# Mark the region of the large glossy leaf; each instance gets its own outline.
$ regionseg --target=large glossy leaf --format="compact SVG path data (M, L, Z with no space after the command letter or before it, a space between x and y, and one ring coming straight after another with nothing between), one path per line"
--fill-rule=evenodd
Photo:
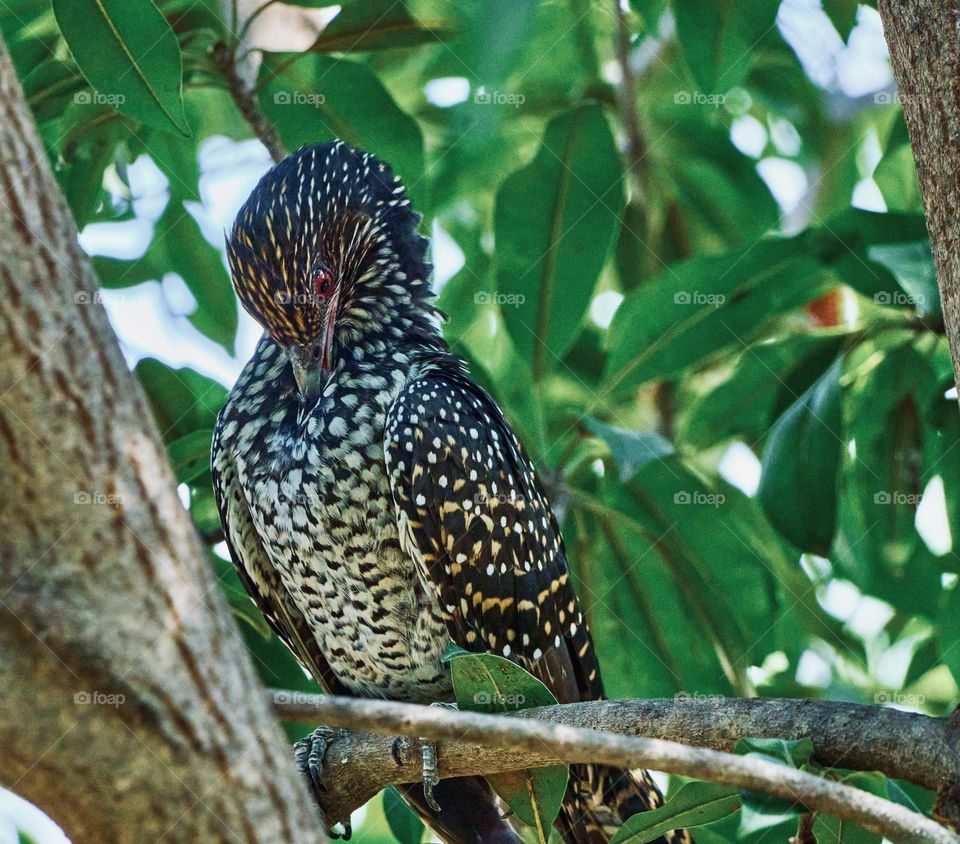
M743 669L759 656L761 643L755 631L770 612L784 613L792 633L767 626L768 646L779 640L787 653L796 654L797 644L788 640L810 621L813 609L797 604L799 580L807 583L754 503L728 484L710 488L674 456L646 462L626 484L605 476L602 502L580 493L575 500L588 522L577 536L574 553L590 562L580 567L584 586L580 591L595 635L609 693L614 697L722 694L741 684ZM600 544L580 549L586 539L601 538ZM644 670L630 668L640 653ZM777 595L776 583L788 585L785 595ZM705 647L704 636L713 646Z
M542 682L511 661L492 654L463 654L452 655L449 661L458 706L466 710L493 713L507 713L538 706L556 704L556 698ZM522 821L534 829L540 842L546 844L552 824L559 811L566 788L568 773L567 766L550 767L488 776L490 784Z
M569 350L577 335L616 228L622 201L621 164L608 126L600 106L586 104L551 121L534 161L506 179L497 196L495 218L497 270L497 295L506 325L519 352L533 361L534 378L539 378Z
M389 787L383 791L383 809L388 825L398 844L420 844L425 827L422 821L403 800L395 787Z
M196 431L213 429L218 414L226 399L226 389L218 383L188 368L174 369L155 359L147 358L137 364L135 371L146 392L161 434L166 442L172 442Z
M940 568L914 526L927 481L922 475L925 442L932 434L924 422L927 408L938 398L936 381L926 358L909 344L884 351L868 344L858 353L863 362L853 373L854 377L844 394L844 435L856 442L855 456L849 457L842 473L840 533L834 551L842 572L865 590L910 611L931 616L940 592Z
M75 95L85 87L85 81L74 62L51 57L39 64L23 80L24 92L37 123L60 116L70 103L75 99Z
M816 260L804 254L798 240L763 242L745 250L714 258L696 258L668 268L665 272L627 297L616 313L608 335L609 354L606 375L607 389L625 390L650 379L671 377L728 347L745 347L771 316L794 309L836 285L836 278Z
M762 471L758 497L771 521L785 537L800 549L827 556L836 527L840 457L843 443L840 378L842 363L839 358L776 422L768 437L762 460ZM814 496L809 490L818 490Z
M917 311L924 316L942 317L942 310L933 257L929 241L925 240L892 244L879 244L868 247L867 257L890 271L903 290L903 295L876 296L878 303Z
M185 134L189 132L182 101L182 59L176 36L167 21L151 0L53 0L53 7L59 26L82 73L108 105L148 125Z
M444 20L424 21L415 18L402 0L357 0L343 4L342 10L322 31L309 50L317 52L355 52L413 46L426 43L439 43L451 36L450 23Z
M749 70L757 45L773 28L779 4L773 0L750 0L736 4L718 4L709 0L675 0L673 7L678 37L685 59L701 91L706 94L722 93L741 82Z
M904 292L894 275L887 267L870 255L871 249L880 246L915 244L926 239L927 235L923 216L918 214L880 213L850 208L817 227L806 232L802 238L806 252L817 256L849 286L880 304L894 304Z
M400 110L380 81L367 67L344 59L334 59L324 55L266 53L260 71L260 104L275 125L288 149L337 138L373 154L389 163L401 178L419 210L424 210L426 187L424 180L423 140L416 122Z
M635 814L620 828L611 840L610 844L645 844L674 829L694 828L723 818L736 811L741 804L737 790L726 786L702 782L692 782L685 785L660 808Z
M763 342L752 345L741 354L730 376L717 387L697 397L689 407L689 416L682 422L681 435L683 440L703 449L725 439L740 438L752 444L764 439L773 420L800 396L832 363L847 336L846 332L832 331L807 334L795 334L770 342Z
M665 264L688 256L693 248L699 254L722 254L741 246L751 246L778 222L780 214L777 204L757 170L755 161L741 152L732 144L727 129L713 123L703 110L712 110L710 106L669 102L666 106L659 106L652 116L657 140L648 153L652 196L645 199L649 213L657 213L650 203L658 199L665 207L667 229L664 246L651 255L650 244L640 242L639 251L658 272ZM644 228L634 229L633 234L644 241Z
M168 443L168 455L178 483L189 483L205 475L209 470L211 445L212 441L212 429L199 429Z
M873 178L882 193L885 204L890 211L923 213L923 203L909 137L902 113L898 107L897 114L886 141L883 156L874 171Z

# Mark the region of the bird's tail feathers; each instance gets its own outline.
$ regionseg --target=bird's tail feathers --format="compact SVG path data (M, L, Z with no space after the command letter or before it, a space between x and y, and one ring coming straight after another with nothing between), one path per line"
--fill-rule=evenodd
M568 790L558 821L565 844L606 844L629 817L639 812L648 811L662 805L663 798L658 787L645 770L626 770L600 765L571 765ZM667 833L653 844L693 844L687 831L677 830Z

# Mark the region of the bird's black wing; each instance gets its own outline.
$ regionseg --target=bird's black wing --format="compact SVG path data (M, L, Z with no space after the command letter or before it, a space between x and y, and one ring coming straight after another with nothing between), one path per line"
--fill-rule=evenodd
M519 663L544 682L561 702L602 698L603 692L594 646L571 583L560 531L532 464L495 402L468 378L455 358L438 356L399 395L387 416L384 447L402 544L414 558L426 587L435 593L452 639L467 650L500 654ZM607 840L629 815L661 805L660 791L645 771L629 771L597 765L574 765L558 824L566 844L598 844ZM659 844L690 841L683 833L668 833Z
M301 664L327 693L349 694L348 690L337 681L306 621L278 577L263 547L250 514L248 505L239 482L230 449L222 443L220 423L213 437L211 465L215 498L230 555L243 587L263 614L272 628Z
M492 652L517 661L545 682L562 702L600 697L602 689L592 642L570 580L560 533L534 469L497 405L483 390L471 382L456 363L442 361L407 384L389 411L385 431L385 454L403 545L416 561L425 585L436 594L452 640L467 650Z

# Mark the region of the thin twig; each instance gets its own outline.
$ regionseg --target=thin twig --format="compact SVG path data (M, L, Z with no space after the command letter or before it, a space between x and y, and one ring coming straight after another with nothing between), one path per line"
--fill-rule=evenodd
M279 162L285 158L287 153L275 127L261 109L254 93L240 75L234 53L225 43L219 43L213 46L212 55L213 61L226 80L232 97L239 110L258 138L267 149L275 162Z

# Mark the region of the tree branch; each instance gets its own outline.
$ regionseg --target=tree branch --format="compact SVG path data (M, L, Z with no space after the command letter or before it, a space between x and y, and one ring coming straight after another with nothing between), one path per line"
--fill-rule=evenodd
M896 841L960 841L957 836L927 818L856 789L777 765L753 764L753 760L716 751L730 749L740 736L811 737L819 761L825 765L880 771L933 788L956 781L960 767L957 727L946 720L885 708L817 701L706 699L702 700L600 701L530 709L509 717L449 711L415 705L288 692L274 692L274 706L282 718L376 733L347 733L332 745L327 754L321 802L329 819L342 819L388 784L416 781L422 776L417 742L400 741L398 766L389 736L425 737L443 742L439 756L441 777L500 772L567 762L597 762L627 767L646 767L769 793L848 820ZM685 747L661 738L675 738L704 747ZM638 732L658 738L638 738Z

